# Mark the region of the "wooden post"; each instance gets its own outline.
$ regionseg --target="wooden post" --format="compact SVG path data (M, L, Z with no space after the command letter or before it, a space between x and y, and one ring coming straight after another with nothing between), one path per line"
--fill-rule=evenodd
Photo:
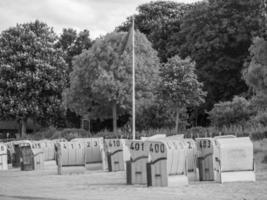
M176 123L175 130L177 135L179 131L179 116L180 112L179 114L180 111L178 107L176 109Z
M21 121L21 137L24 137L26 135L27 129L27 119L26 118L22 118Z
M62 175L62 154L60 146L60 143L56 143L56 155L58 170L57 168L58 175Z

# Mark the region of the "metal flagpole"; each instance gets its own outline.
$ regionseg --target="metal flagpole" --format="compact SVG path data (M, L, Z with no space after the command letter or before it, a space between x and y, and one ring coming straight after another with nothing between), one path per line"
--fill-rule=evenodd
M263 10L264 8L263 12L264 16L264 20L265 24L264 25L266 29L267 27L267 0L263 0L263 5L264 3L263 7L264 6Z
M132 22L132 32L133 30L132 35L132 105L133 103L132 108L132 130L133 132L132 131L133 140L135 140L135 54L134 45L135 41L134 34L135 30L134 32L134 17L133 15Z

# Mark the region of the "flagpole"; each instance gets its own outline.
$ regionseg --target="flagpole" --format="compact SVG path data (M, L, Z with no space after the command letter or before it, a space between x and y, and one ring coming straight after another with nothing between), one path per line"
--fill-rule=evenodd
M133 29L132 36L132 48L133 46L132 51L132 105L133 103L132 108L132 132L133 130L132 135L134 141L135 139L135 52L134 47L135 47L134 45L135 41L134 34L135 30L134 32L134 17L133 15L132 22L132 31Z

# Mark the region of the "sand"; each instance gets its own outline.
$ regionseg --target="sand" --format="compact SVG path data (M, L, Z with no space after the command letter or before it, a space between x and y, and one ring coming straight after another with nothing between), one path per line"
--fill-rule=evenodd
M191 183L187 186L175 187L160 187L148 188L145 186L140 186L126 185L125 172L104 172L100 169L86 170L83 168L68 168L62 176L57 175L55 163L51 162L46 163L45 170L39 171L31 171L25 172L18 169L13 169L6 171L0 171L0 200L88 200L135 200L195 200L267 200L267 164L262 163L263 156L267 154L267 148L256 152L255 156L257 169L256 168L257 182L237 183L228 183L222 184L211 182L199 182ZM266 147L267 141L265 145L259 144L260 147Z

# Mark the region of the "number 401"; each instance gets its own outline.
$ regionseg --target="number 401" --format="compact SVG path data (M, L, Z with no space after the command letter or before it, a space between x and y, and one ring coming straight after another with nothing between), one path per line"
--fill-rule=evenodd
M130 146L130 149L137 151L141 150L144 151L144 143L139 144L141 143L134 143L132 142Z

